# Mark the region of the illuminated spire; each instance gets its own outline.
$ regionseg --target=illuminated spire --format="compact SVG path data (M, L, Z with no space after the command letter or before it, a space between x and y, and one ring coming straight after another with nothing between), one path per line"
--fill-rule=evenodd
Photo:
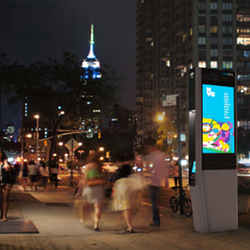
M94 51L94 47L95 43L94 38L94 26L92 23L91 25L90 40L89 44L90 44L89 52L87 57L82 63L82 67L84 70L84 75L82 76L81 77L85 79L89 79L90 78L94 79L97 78L101 78L100 67L100 63L96 57Z
M89 53L87 57L88 58L95 58L94 47L95 42L94 39L94 26L95 25L91 24L91 28L90 39L90 48Z

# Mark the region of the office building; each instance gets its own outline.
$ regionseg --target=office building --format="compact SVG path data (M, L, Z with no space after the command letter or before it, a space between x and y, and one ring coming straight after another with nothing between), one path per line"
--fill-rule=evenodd
M171 120L176 126L180 126L180 132L186 136L188 129L187 111L188 99L188 86L190 77L190 73L195 67L234 71L236 75L238 92L240 93L238 101L239 118L244 120L239 121L239 125L249 126L250 117L246 113L249 109L250 65L250 2L242 0L177 0L173 1L161 0L137 0L137 12L136 16L137 36L137 52L136 56L137 76L136 82L137 110L137 127L138 143L142 143L144 138L153 130L156 125L154 119L156 112L165 112L166 118ZM169 107L166 101L167 96L178 95L180 100L180 119L179 124L176 123L177 111L176 106Z

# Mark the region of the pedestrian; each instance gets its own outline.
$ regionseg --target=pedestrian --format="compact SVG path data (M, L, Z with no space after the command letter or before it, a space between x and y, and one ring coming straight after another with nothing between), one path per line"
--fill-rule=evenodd
M44 191L48 191L48 187L49 173L48 166L46 166L45 162L41 161L40 162L39 170L40 174L42 183L42 186Z
M51 164L50 169L50 179L52 186L53 184L56 190L58 186L58 167L59 167L57 162L56 159L54 159Z
M12 167L11 165L2 153L1 152L0 169L0 175L1 185L0 189L1 197L1 222L5 222L8 221L7 214L8 214L9 198L9 194L15 177L13 175L14 172Z
M89 203L94 205L94 231L100 231L100 218L101 220L103 202L105 197L104 191L104 187L105 181L102 171L101 165L99 161L97 153L93 150L90 150L88 158L86 163L84 172L82 176L82 180L79 182L82 187L78 189L80 193L82 189L82 197Z
M148 137L150 138L145 139L144 143L147 155L146 155L144 159L145 161L145 165L144 172L147 176L149 181L149 189L150 197L152 205L152 223L149 225L159 227L160 225L159 205L159 201L160 187L162 186L162 182L165 181L165 186L169 187L168 186L168 168L167 164L165 160L166 157L165 154L158 149L156 144L156 140L154 138Z
M29 184L29 177L28 170L28 166L27 162L24 162L23 165L21 172L22 177L21 175L22 181L21 181L24 191L26 191L26 188Z
M38 167L35 163L34 160L31 160L28 165L27 168L28 166L28 173L30 182L31 190L32 191L37 191L38 179Z

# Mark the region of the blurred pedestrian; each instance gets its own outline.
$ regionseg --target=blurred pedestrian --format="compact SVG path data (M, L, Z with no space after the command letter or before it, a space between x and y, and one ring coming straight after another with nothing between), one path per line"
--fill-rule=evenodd
M25 163L24 161L23 166L21 170L21 174L20 178L21 176L21 181L24 191L26 191L26 188L29 184L29 180L28 169L28 165L26 161Z
M53 184L56 190L58 186L58 169L59 167L57 162L55 158L51 163L50 170L50 179L52 186Z
M93 150L90 150L88 158L86 163L84 172L82 176L82 180L78 183L80 183L77 196L82 195L83 198L89 203L94 205L94 231L100 231L100 218L101 220L103 202L105 197L104 190L105 179L104 179L102 171L100 162L99 162L97 153Z
M115 176L113 177L115 182L113 188L113 199L112 206L114 211L122 211L123 216L126 224L126 230L122 233L135 233L134 229L133 220L132 216L134 211L139 207L140 201L139 196L139 192L145 187L146 183L143 177L139 174L133 174L132 168L131 163L132 165L132 159L124 159L124 164L121 164L117 171Z
M45 162L41 161L40 162L39 170L42 183L41 184L43 188L44 191L48 191L48 187L49 173L48 166L46 166Z
M167 164L165 160L166 157L165 154L158 149L156 144L156 140L154 138L148 137L150 138L145 139L144 143L147 155L145 157L145 166L144 170L149 180L149 190L152 206L152 223L149 225L159 227L160 225L159 204L159 200L160 188L162 184L163 181L166 181L165 186L169 187L168 186L168 168Z
M11 188L14 183L14 170L10 163L8 161L3 154L4 153L1 153L0 168L0 172L1 186L0 191L1 189L1 222L5 222L8 220L7 216L8 212L9 200L9 195Z
M31 160L28 164L28 172L30 183L31 191L37 191L38 181L38 173L39 175L38 165L35 164L34 160Z

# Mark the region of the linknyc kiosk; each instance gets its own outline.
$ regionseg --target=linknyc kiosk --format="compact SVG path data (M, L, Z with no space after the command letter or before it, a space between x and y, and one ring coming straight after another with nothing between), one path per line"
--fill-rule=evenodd
M235 78L233 72L197 68L190 74L189 99L189 179L193 213L193 222L195 231L200 232L217 232L221 231L234 230L238 228L238 209L236 159L236 103Z

